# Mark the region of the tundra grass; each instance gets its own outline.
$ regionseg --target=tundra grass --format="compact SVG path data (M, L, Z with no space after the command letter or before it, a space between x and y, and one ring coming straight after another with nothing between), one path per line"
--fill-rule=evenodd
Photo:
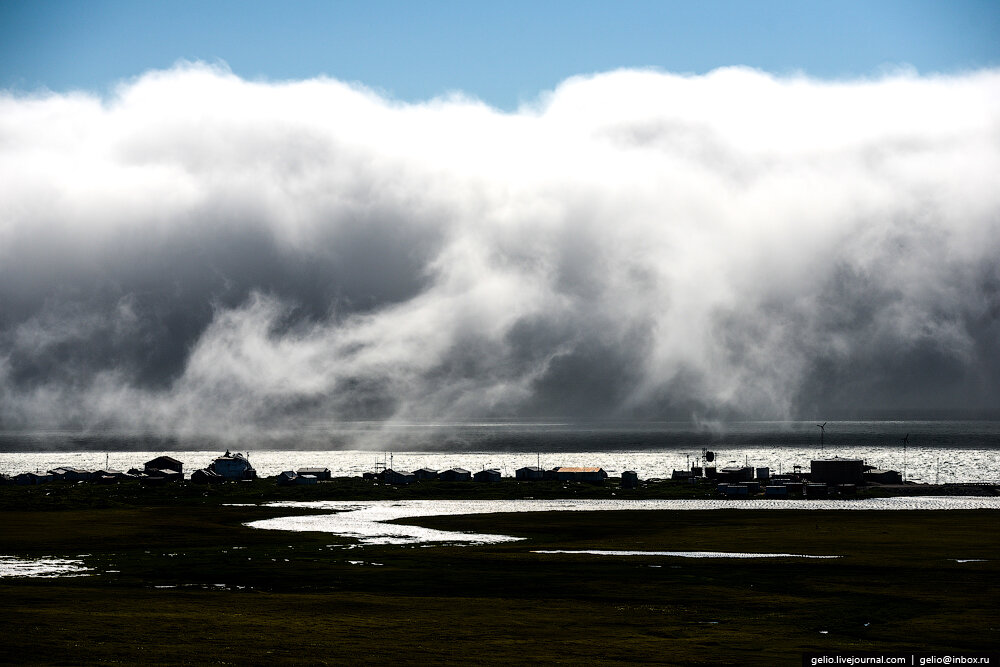
M1000 651L1000 608L997 602L1000 544L996 529L1000 513L993 511L659 511L565 512L429 517L406 521L435 528L518 535L524 541L490 546L363 546L326 534L253 530L242 525L254 519L295 513L287 508L237 507L199 501L152 506L117 501L85 503L86 507L0 511L0 554L77 557L92 569L90 576L52 579L0 579L0 662L9 663L71 664L343 664L385 662L405 664L512 663L798 664L804 651ZM839 559L698 560L655 556L626 557L534 553L542 549L708 550L839 555Z

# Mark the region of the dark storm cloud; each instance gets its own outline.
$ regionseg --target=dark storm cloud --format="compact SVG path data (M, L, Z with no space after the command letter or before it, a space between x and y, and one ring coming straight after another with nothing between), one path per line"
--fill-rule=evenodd
M990 71L950 77L923 77L905 72L870 81L826 83L730 68L696 78L630 70L569 80L534 105L508 115L461 97L404 106L333 80L251 83L222 70L196 65L147 74L103 100L83 95L0 96L0 420L5 427L110 425L178 435L243 433L263 427L285 429L317 419L408 420L783 417L931 408L1000 409L1000 186L1000 74Z

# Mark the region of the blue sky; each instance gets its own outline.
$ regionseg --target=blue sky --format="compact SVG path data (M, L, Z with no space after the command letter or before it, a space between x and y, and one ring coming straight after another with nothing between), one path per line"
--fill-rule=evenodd
M677 72L703 73L724 65L747 65L778 74L799 71L826 79L875 75L894 66L912 66L922 73L964 71L1000 65L1000 3L993 0L898 0L822 2L765 0L756 2L727 0L598 2L587 0L479 2L370 0L365 2L300 1L285 3L250 0L145 2L113 0L3 0L0 4L0 87L23 91L107 90L117 81L173 65L179 59L226 62L236 74L247 78L296 79L322 75L363 83L397 99L416 101L459 90L502 108L513 108L570 76L627 67L650 67Z

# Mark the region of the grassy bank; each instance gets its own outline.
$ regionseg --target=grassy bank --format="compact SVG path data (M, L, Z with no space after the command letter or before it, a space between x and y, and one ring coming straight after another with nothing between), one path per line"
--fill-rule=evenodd
M92 568L92 576L55 579L0 579L0 626L5 630L0 659L6 663L327 664L386 661L405 664L476 662L516 663L798 664L801 652L827 650L1000 650L1000 609L996 599L1000 546L996 511L901 512L733 511L545 513L435 517L407 520L428 527L519 535L523 542L477 547L354 546L349 540L318 533L289 533L246 529L244 522L292 512L272 508L227 505L271 492L261 483L230 489L129 489L104 487L25 499L18 509L5 488L0 520L0 554L75 556ZM666 557L604 557L575 554L537 554L534 550L586 548L779 552L843 556L833 560L697 560ZM311 493L324 485L289 490Z

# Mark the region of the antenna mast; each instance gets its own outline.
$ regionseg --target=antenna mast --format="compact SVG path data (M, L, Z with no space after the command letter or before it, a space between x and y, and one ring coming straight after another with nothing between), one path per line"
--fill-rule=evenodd
M903 444L903 474L902 476L904 483L906 480L907 454L906 451L908 443L908 438L909 434L906 434L902 440Z

